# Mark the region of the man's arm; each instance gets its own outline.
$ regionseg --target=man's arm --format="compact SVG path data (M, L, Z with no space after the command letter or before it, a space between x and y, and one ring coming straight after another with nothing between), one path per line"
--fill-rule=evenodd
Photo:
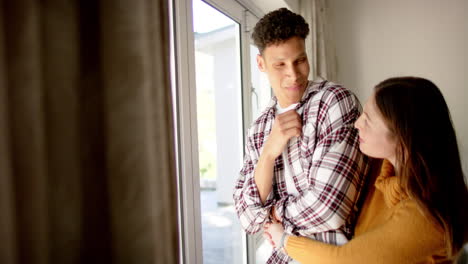
M262 202L259 191L256 185L254 175L255 166L258 162L258 158L255 154L255 146L250 134L247 138L245 148L244 164L240 172L239 177L236 182L233 195L236 211L242 227L249 234L254 234L258 232L269 215L270 209L274 203L273 198L273 194L270 192L264 203Z
M268 138L262 151L257 165L255 169L255 182L260 193L262 203L264 203L272 188L273 171L276 158L281 155L287 144L290 138L300 136L302 132L302 124L301 119L295 110L291 110L276 116L271 133Z
M302 126L299 115L293 110L276 116L271 133L263 147L260 156L257 160L252 157L255 151L254 144L252 140L253 135L247 137L244 165L241 171L240 176L235 186L234 197L236 208L241 224L247 233L256 233L261 229L262 225L268 216L273 202L272 186L273 182L273 173L275 160L282 152L290 138L296 136L300 135Z
M275 207L277 214L282 220L285 226L292 226L303 235L308 235L338 229L344 225L355 204L362 182L362 155L359 151L357 132L354 128L354 123L360 112L360 106L355 97L348 91L340 87L326 89L320 101L321 106L318 110L316 127L317 135L303 135L316 137L315 144L315 148L311 157L311 168L303 173L307 173L309 188L300 195L296 197L289 195L276 202Z

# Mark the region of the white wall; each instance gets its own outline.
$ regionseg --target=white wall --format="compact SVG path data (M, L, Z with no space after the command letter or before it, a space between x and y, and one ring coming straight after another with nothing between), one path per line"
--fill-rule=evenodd
M466 175L468 171L468 0L329 0L330 20L336 44L336 48L338 68L338 81L354 91L362 102L370 95L373 87L379 82L391 76L412 75L427 78L431 80L441 89L450 108L458 138Z

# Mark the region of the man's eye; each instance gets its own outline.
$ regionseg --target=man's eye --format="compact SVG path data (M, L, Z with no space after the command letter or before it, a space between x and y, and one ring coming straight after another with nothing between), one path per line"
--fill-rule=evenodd
M302 58L300 59L296 59L298 60L294 61L294 65L298 65L304 63L305 61L306 60Z
M284 63L279 63L281 64L276 64L275 67L280 68L278 67L283 67L284 65Z

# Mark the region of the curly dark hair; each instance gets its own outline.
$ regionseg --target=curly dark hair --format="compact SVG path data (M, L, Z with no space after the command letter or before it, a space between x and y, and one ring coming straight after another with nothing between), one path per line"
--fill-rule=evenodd
M303 17L297 14L292 12L286 8L280 8L269 13L259 20L255 26L252 35L254 43L262 54L265 48L270 45L281 43L295 36L305 39L309 32L309 26L305 21Z

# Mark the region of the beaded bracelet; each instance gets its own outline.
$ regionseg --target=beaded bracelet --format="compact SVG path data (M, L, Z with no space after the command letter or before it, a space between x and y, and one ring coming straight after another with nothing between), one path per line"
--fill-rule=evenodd
M280 248L279 246L280 250L282 248L284 248L284 242L287 235L286 232L283 232L280 242Z

